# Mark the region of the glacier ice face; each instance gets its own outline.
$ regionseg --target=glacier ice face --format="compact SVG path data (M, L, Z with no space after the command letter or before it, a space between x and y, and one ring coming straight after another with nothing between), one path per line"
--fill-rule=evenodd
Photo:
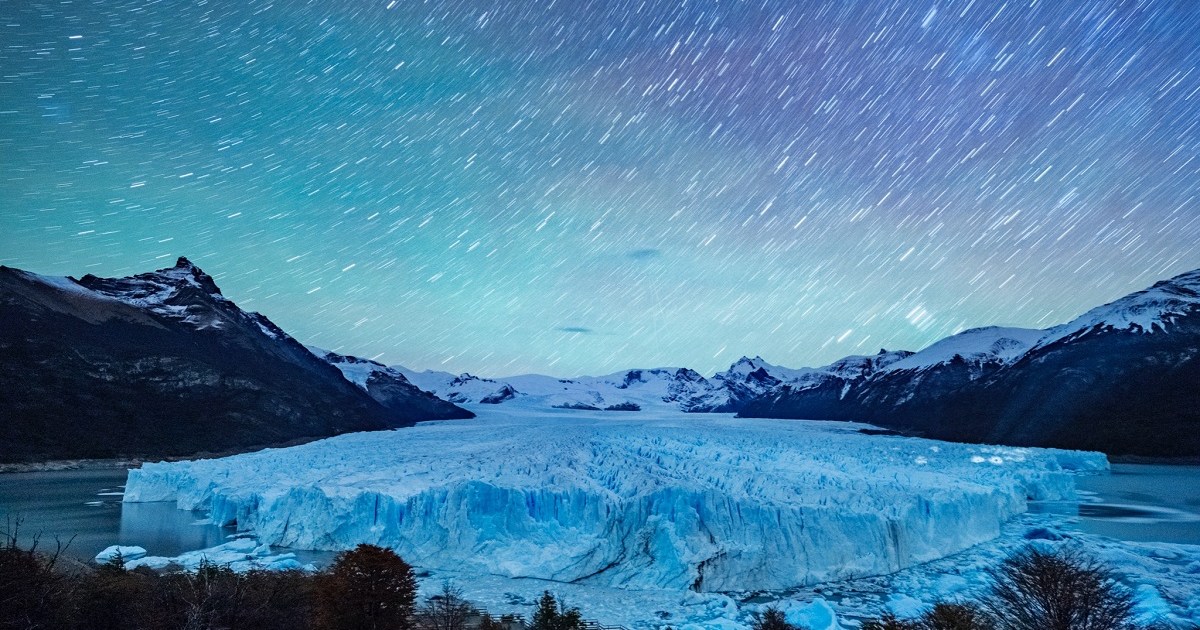
M1026 500L1070 498L1074 493L1073 472L1106 470L1107 462L1102 454L958 444L858 433L863 424L741 419L721 414L645 413L632 416L482 405L475 420L425 424L397 431L350 434L299 446L210 460L149 464L130 472L124 501L175 501L180 509L207 509L218 523L235 524L269 545L311 549L346 549L362 541L391 547L417 566L609 586L717 591L782 588L895 571L949 554L997 536L1004 521L1026 510Z

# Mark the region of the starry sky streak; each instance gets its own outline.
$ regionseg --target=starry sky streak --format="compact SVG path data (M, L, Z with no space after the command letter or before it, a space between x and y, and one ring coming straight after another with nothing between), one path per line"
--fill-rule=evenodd
M484 373L601 373L632 366L685 365L710 374L745 353L795 367L885 348L916 349L965 327L989 324L1048 326L1162 277L1200 266L1200 42L1200 6L1192 2L838 2L422 2L377 2L40 3L0 1L0 262L45 273L118 275L169 265L180 254L199 262L243 306L262 311L303 341L413 367Z

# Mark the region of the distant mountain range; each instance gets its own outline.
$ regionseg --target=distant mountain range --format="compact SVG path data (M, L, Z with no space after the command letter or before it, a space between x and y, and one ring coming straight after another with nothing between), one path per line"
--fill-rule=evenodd
M117 456L165 456L237 449L357 431L408 426L418 420L469 417L474 415L400 380L357 387L262 315L243 311L222 295L212 278L182 257L174 267L125 278L109 279L88 275L79 279L43 276L0 266L0 461Z
M832 379L818 384L786 383L749 402L739 412L744 417L798 418L864 421L905 432L946 440L1098 450L1111 454L1155 456L1200 456L1200 271L1192 271L1094 309L1068 323L1045 330L986 328L966 331L933 344L925 350L861 377Z
M183 258L174 267L127 278L51 278L0 266L0 409L6 422L0 430L0 459L188 454L407 425L419 420L471 417L460 405L496 404L627 413L658 408L695 412L738 412L741 416L865 421L904 433L948 440L1101 450L1115 455L1200 456L1200 271L1184 274L1091 311L1069 323L1044 330L993 327L973 329L945 338L918 352L884 351L868 356L849 356L824 367L792 369L745 357L710 378L680 367L627 370L604 376L565 379L539 375L492 378L433 371L418 371L301 345L260 314L244 312L223 296L210 277Z
M820 368L789 369L744 356L727 370L706 378L687 368L633 369L605 376L564 379L535 375L496 379L394 368L420 387L455 402L522 404L579 409L599 409L665 406L689 412L737 412L743 417L793 418L864 421L905 433L947 440L1098 450L1117 455L1200 456L1200 269L1168 280L1090 311L1069 323L1043 330L999 327L974 328L943 339L918 352L882 351L872 356L850 356Z

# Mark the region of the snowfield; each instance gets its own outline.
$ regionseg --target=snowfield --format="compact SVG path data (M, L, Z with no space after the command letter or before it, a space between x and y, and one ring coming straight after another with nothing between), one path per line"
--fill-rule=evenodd
M1073 499L1073 473L1107 470L1107 459L1096 453L968 445L859 433L865 425L829 422L735 419L728 415L669 412L623 414L486 406L476 419L427 423L398 431L350 434L299 446L211 460L148 464L129 473L125 502L174 500L180 508L209 510L213 520L255 533L259 543L303 549L345 549L363 541L390 547L425 569L551 580L606 587L717 591L773 590L893 572L942 557L999 536L1003 523L1026 511L1027 500Z

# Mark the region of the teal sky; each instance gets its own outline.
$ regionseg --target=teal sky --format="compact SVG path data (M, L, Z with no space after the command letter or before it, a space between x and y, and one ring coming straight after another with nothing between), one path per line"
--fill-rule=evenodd
M1043 327L1070 319L1087 308L1200 265L1200 43L1200 4L1168 2L1088 7L1075 3L929 3L874 0L799 7L793 2L217 2L0 3L0 264L59 275L123 275L168 266L184 254L214 276L228 297L268 316L303 342L406 366L495 375L536 371L565 376L668 364L715 372L745 354L794 367L823 364L847 354L918 348L965 327L994 324Z

